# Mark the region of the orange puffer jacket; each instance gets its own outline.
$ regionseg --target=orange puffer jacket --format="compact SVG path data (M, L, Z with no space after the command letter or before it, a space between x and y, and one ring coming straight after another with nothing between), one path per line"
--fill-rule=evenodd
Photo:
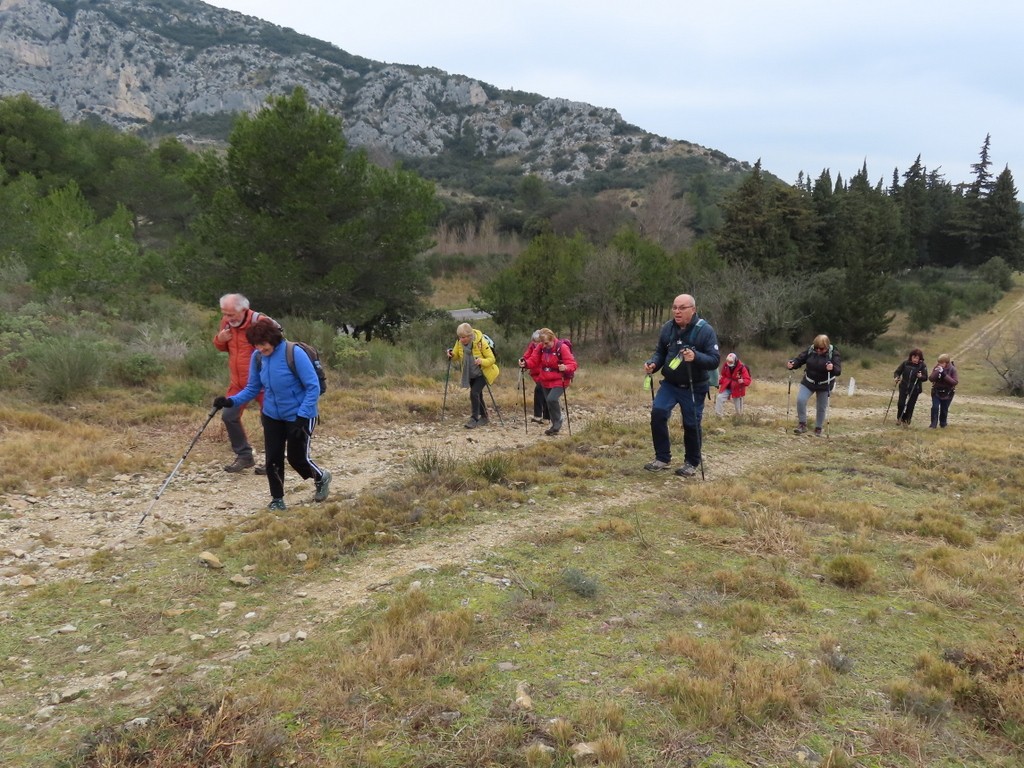
M250 362L254 347L248 342L245 332L253 323L261 319L276 323L273 319L268 316L248 309L245 318L239 326L231 328L232 336L226 343L218 340L217 336L220 332L229 327L228 321L223 319L213 340L214 345L218 350L229 353L228 363L230 379L226 395L230 396L244 389L248 380Z

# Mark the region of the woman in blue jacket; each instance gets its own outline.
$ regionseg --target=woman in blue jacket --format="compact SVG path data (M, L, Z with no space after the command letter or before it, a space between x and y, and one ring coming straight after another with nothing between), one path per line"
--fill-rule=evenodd
M212 404L216 408L230 408L246 404L262 392L264 396L261 414L265 445L267 477L272 498L268 510L284 511L284 464L286 456L289 464L304 479L314 478L315 484L314 501L323 501L328 497L331 473L317 466L309 457L310 442L318 416L319 381L311 359L299 345L292 345L294 369L288 360L288 342L284 341L282 329L268 322L257 322L246 329L246 338L255 349L250 360L247 385L232 397L217 397Z

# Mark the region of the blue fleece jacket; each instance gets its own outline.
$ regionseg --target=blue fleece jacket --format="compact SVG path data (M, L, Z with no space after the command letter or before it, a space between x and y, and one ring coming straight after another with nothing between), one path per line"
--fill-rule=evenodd
M293 421L298 417L312 419L318 416L319 381L310 358L297 344L294 348L294 361L296 373L292 373L287 361L286 352L287 341L281 341L269 356L264 358L258 350L254 351L250 360L248 379L246 387L231 398L235 405L242 405L252 400L263 390L264 394L262 410L268 417L282 421Z

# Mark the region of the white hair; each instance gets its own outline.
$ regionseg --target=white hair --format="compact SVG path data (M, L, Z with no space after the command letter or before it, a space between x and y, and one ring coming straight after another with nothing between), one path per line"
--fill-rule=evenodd
M222 296L219 301L220 306L223 308L226 303L234 307L236 312L237 311L249 309L250 303L248 299L243 295L239 293L230 293Z

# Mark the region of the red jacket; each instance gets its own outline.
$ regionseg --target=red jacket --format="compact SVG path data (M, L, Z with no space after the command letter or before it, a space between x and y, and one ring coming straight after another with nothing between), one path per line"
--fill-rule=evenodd
M548 349L546 345L538 344L523 357L532 377L544 388L566 387L570 384L569 376L577 370L577 364L571 350L570 345L561 340L556 340L552 348ZM564 364L567 369L563 372L558 369L558 364Z
M229 384L226 394L230 396L244 389L247 383L251 358L254 348L247 340L245 332L251 325L259 319L274 321L267 316L251 310L247 310L245 318L239 326L231 328L232 334L231 338L226 342L219 341L217 337L221 331L228 327L228 321L222 318L218 331L213 340L214 347L223 352L228 352Z
M528 360L532 352L541 345L537 342L531 341L526 348L521 356L523 360ZM539 383L539 374L535 373L528 365L526 370L527 370L534 381Z
M723 365L719 378L719 391L729 390L731 398L741 398L745 396L746 390L752 380L748 369L741 361L737 360L736 364L731 367L727 364Z

